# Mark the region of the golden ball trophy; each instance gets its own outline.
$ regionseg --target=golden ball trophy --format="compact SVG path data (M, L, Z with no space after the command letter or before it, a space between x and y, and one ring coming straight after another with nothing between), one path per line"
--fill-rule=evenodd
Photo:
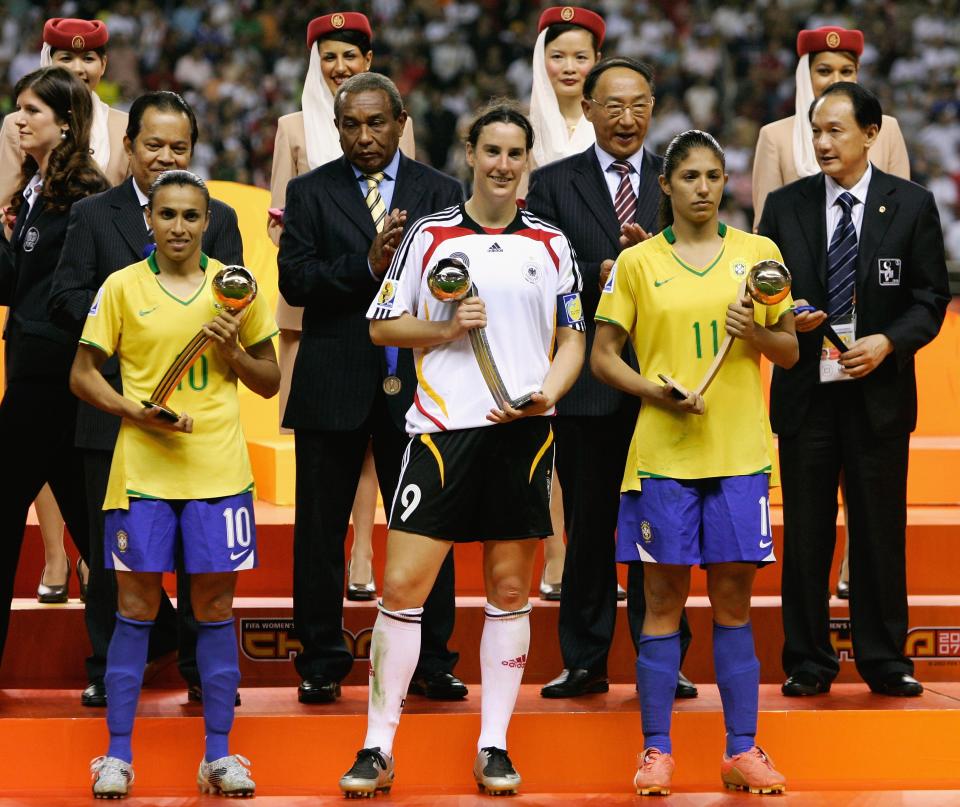
M180 352L166 372L148 400L142 401L143 407L153 407L159 410L159 417L176 423L180 416L166 405L168 400L182 379L210 344L210 338L201 330ZM212 294L214 298L214 309L218 314L222 309L234 314L238 314L254 300L258 291L257 283L252 273L245 267L237 265L223 267L212 280Z

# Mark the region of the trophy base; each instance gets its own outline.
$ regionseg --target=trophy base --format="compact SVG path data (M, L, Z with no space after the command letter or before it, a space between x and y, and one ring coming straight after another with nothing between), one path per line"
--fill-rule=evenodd
M532 396L537 393L533 392L530 392L516 398L508 402L511 407L518 410L530 405L532 402Z
M169 422L176 423L179 419L179 415L169 408L162 404L146 400L141 401L141 402L145 408L153 408L158 410L158 417Z
M665 374L659 373L658 376L660 380L666 384L672 385L671 395L678 400L685 400L690 394L683 386Z

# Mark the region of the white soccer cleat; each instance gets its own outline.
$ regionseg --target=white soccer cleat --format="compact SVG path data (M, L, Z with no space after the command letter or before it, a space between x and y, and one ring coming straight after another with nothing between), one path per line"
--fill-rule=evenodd
M246 766L251 764L249 760L242 756L234 754L209 762L202 760L198 771L197 780L198 787L201 793L231 797L252 797L255 793L255 783L250 777L250 771Z
M90 767L93 782L92 789L94 797L100 799L120 799L126 797L134 780L134 773L131 765L118 758L110 756L101 756L92 760Z
M353 765L339 780L340 789L346 798L372 798L378 793L389 794L394 780L394 760L392 756L382 753L378 747L360 749Z

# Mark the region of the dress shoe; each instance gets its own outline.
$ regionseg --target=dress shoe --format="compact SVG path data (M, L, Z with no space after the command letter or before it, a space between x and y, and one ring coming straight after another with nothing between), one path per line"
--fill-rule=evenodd
M368 582L360 583L355 583L351 581L351 563L347 562L347 581L346 598L350 601L373 601L376 597L376 587L371 566L371 577Z
M800 671L788 677L781 687L782 695L793 697L810 696L828 693L831 687L830 683L822 681L813 674L808 672Z
M625 601L627 598L627 591L623 587L618 584L617 587L617 601Z
M847 600L849 599L849 585L848 581L838 580L836 596L840 599Z
M915 697L924 693L923 685L911 675L904 673L892 673L877 682L869 684L870 690L877 694L900 697Z
M105 685L102 680L97 680L89 683L87 687L82 692L80 700L82 705L86 707L106 707L107 703Z
M681 672L678 675L678 680L675 692L675 699L692 699L698 697L698 691L696 686Z
M68 588L71 570L68 563L66 576L62 584L48 585L44 583L44 577L46 570L45 566L37 590L37 602L44 604L55 604L66 603L69 597Z
M609 691L609 684L606 672L594 673L585 669L564 669L562 673L541 689L541 696L545 698L568 698L597 693L604 693Z
M550 601L559 601L561 598L561 593L562 587L561 583L548 583L546 580L546 567L545 565L539 586L539 595L541 600Z
M196 703L202 703L203 699L202 688L200 684L190 684L187 689L187 693L188 701ZM236 693L234 705L239 707L241 704L241 697L239 691Z
M82 558L78 558L76 565L76 572L78 580L80 598L81 602L86 602L89 577L89 569L87 569L87 576L86 581L81 571L81 567L85 566Z
M425 675L415 675L408 688L408 694L422 695L430 699L447 701L460 700L466 697L468 693L468 689L460 679L448 672L438 672Z
M327 680L323 678L303 679L298 688L298 702L306 704L321 704L334 702L341 694L340 682Z

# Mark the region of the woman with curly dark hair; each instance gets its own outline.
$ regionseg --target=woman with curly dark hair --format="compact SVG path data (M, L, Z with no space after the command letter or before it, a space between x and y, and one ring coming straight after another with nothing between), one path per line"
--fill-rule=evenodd
M12 464L0 503L0 658L5 644L15 574L29 506L45 483L49 482L77 549L85 559L88 553L88 530L81 461L73 443L77 401L68 389L69 373L76 348L76 338L50 321L47 310L51 281L65 238L71 205L80 199L107 189L109 184L90 155L90 133L93 110L89 90L75 75L60 67L46 67L24 76L15 86L16 110L13 114L22 152L21 179L11 205L16 217L10 241L0 237L0 303L10 309L4 333L7 387L0 406L0 441Z

